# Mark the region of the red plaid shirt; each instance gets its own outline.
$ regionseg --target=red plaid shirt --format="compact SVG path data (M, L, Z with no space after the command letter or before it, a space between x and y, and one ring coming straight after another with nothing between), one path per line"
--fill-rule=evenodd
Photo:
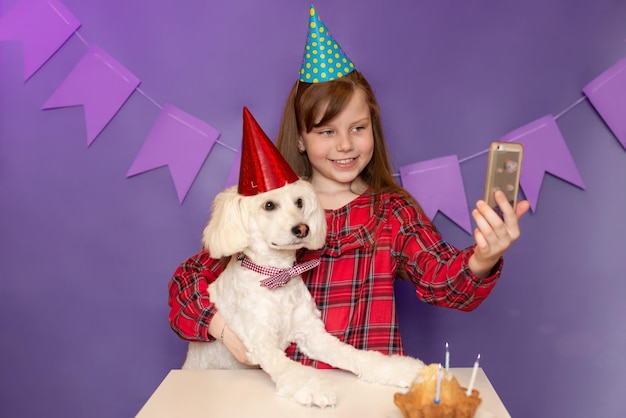
M469 271L468 260L474 249L458 250L444 242L425 215L399 194L381 194L378 199L370 195L362 195L344 207L333 211L326 211L328 230L326 246L320 251L300 251L299 262L321 256L321 265L303 274L303 278L322 314L327 330L341 340L361 349L376 350L386 354L403 354L394 299L394 281L400 268L406 271L415 287L418 298L430 304L468 311L477 307L491 292L500 274L502 261L498 263L490 277L478 279ZM212 259L206 251L193 256L181 264L174 274L169 286L170 323L173 330L183 339L201 341L215 341L208 333L208 325L216 311L209 298L207 287L220 273L226 265L225 261ZM308 358L293 345L287 349L288 356L303 363L322 368L329 366Z

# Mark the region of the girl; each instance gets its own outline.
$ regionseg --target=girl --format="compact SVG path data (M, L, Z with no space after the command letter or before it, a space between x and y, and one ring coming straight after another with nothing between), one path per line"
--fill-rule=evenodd
M503 214L503 219L481 199L471 213L477 226L474 232L475 245L460 251L444 241L413 198L395 182L381 125L379 106L368 82L343 55L337 57L343 64L330 78L306 82L324 72L322 67L306 64L320 64L320 53L309 54L312 49L307 48L300 79L292 88L285 107L276 145L297 174L311 182L322 205L326 210L328 230L326 246L319 252L301 251L299 261L321 256L320 266L302 275L320 310L328 331L343 341L361 349L377 350L386 354L404 354L397 319L393 292L395 278L400 276L414 283L417 297L426 303L467 311L475 309L492 291L501 273L503 254L520 235L518 220L530 207L527 201L518 202L515 211L501 192L496 193L496 200ZM225 260L215 260L205 250L184 262L175 273L170 284L170 325L183 339L209 342L219 338L238 360L247 363L245 349L210 301L207 287L225 267ZM323 36L336 44L312 7L308 47ZM287 355L303 363L322 368L328 366L309 359L293 345L287 349ZM342 49L330 45L329 51Z

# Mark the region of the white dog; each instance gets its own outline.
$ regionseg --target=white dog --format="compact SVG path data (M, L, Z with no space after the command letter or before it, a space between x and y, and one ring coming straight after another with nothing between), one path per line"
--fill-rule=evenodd
M325 216L309 183L299 180L283 187L253 196L238 195L236 185L216 195L211 218L203 233L203 244L214 257L233 256L226 268L216 281L209 286L209 294L231 330L240 338L247 350L248 359L268 373L276 385L278 394L293 399L302 404L323 407L336 404L336 392L321 376L318 370L289 359L284 351L293 341L308 356L338 368L350 371L365 381L408 388L424 364L417 359L395 355L387 356L375 351L358 350L326 332L319 310L300 276L294 277L285 284L272 289L260 284L267 277L242 264L241 253L257 265L272 266L277 272L294 266L296 250L300 248L318 249L324 245L326 230ZM190 342L183 369L244 368L225 348L221 341L210 343Z

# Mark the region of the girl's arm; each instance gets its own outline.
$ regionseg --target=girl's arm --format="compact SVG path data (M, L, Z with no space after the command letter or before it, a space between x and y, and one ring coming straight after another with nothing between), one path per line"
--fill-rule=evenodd
M229 262L229 258L221 259L213 259L206 250L191 257L180 265L174 274L169 284L169 302L170 310L169 319L171 328L182 338L191 341L200 341L211 342L219 339L238 361L248 365L252 365L248 360L245 347L238 337L232 332L215 306L210 300L208 289L209 284L215 281Z
M214 337L209 331L209 325L217 311L214 305L210 300L208 292L208 285L216 280L227 264L228 259L213 259L207 251L203 251L186 260L178 267L169 283L169 304L170 308L169 321L171 327L181 338L192 341L215 341Z
M394 255L398 263L397 267L405 271L409 279L414 284L418 298L430 304L466 311L471 311L480 305L493 289L500 275L503 263L501 258L496 259L490 269L481 277L474 274L470 268L470 260L474 255L474 245L461 251L444 241L424 213L406 201L400 199L393 202L393 216L391 220L395 235Z

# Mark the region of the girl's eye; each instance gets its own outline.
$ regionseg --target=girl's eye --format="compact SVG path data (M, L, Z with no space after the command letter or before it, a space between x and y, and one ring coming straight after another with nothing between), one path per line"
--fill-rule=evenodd
M354 133L355 132L359 132L365 129L365 127L363 126L357 126L352 129Z
M300 198L298 198L295 203L298 208L302 208L303 206L303 200Z
M324 131L320 131L319 134L325 136L331 136L334 132L331 130L322 130Z
M275 209L276 207L275 203L272 201L266 201L263 207L266 211L271 211Z

